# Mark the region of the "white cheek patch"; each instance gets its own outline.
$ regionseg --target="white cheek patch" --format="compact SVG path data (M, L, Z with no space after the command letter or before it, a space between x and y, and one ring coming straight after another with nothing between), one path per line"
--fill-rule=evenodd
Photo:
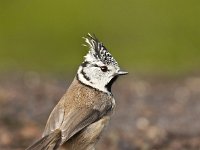
M105 84L106 85L108 81L104 80L107 78L104 79L101 70L97 71L97 68L93 67L87 68L88 67L84 68L81 65L78 70L77 77L78 75L78 80L83 83L87 85L97 89L104 92L109 93L109 91L105 88ZM91 79L89 80L88 80L85 78L83 72L82 74L82 69L86 75Z

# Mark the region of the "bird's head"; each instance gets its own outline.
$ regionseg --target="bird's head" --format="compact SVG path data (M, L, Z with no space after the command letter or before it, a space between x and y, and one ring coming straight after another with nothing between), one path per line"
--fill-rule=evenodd
M121 71L119 66L117 62L108 51L103 44L103 43L98 40L95 36L91 36L89 33L86 38L84 38L86 43L89 47L89 51L85 57L85 59L78 69L77 76L78 80L82 83L96 89L107 93L111 93L111 87L113 83L120 75L124 75L128 73L128 72Z

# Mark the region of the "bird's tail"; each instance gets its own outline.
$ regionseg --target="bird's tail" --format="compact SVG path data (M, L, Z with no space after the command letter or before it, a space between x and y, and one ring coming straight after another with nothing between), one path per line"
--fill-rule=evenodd
M43 137L32 145L25 150L57 150L58 146L59 147L61 140L61 132L60 130L56 130L50 134Z

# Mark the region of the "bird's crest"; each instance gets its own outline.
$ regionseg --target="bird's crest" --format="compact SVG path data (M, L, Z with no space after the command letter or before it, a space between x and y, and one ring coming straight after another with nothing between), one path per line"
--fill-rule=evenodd
M118 63L117 62L108 51L104 45L103 44L103 43L98 40L94 35L92 37L92 35L88 33L87 37L84 37L85 41L89 47L90 49L87 55L85 57L87 62L88 61L92 61L99 60L105 64L107 65L111 64L113 65L117 65L118 67Z

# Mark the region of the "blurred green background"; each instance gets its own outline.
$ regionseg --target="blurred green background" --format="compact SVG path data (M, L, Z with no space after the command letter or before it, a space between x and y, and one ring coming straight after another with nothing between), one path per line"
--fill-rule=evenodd
M24 71L34 71L54 73L61 73L75 72L87 51L88 50L80 45L84 42L81 37L85 36L88 32L93 33L101 40L116 58L121 66L130 72L155 75L179 75L196 72L199 72L200 62L200 1L194 0L187 1L175 0L128 0L124 1L120 0L103 0L99 1L89 0L82 1L54 0L0 0L0 72L21 70Z
M76 72L78 67L83 60L83 56L88 52L87 48L82 46L85 41L81 38L88 33L93 33L104 43L123 69L131 73L122 82L118 81L113 89L117 105L115 114L110 123L108 131L97 149L116 150L141 150L153 149L166 150L195 150L200 149L200 130L199 126L200 106L200 30L200 1L196 0L185 1L181 0L86 0L75 0L71 1L67 0L0 0L0 149L15 150L24 149L34 141L40 137L50 112L63 94Z

